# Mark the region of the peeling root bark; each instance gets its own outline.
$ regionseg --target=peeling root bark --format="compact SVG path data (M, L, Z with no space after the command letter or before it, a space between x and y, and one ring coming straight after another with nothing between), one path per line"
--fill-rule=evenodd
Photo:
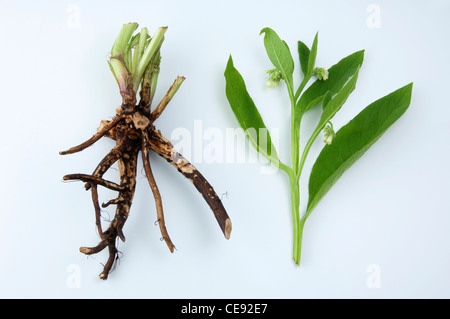
M135 191L136 183L137 161L141 151L145 173L154 197L158 222L161 234L170 251L174 251L175 247L170 238L165 223L162 199L151 169L149 154L150 150L155 152L171 164L197 188L211 209L225 237L229 240L231 231L231 221L220 199L212 187L202 174L180 154L174 150L172 145L152 124L169 102L165 101L163 107L158 108L150 114L148 101L142 101L138 105L130 104L125 101L123 105L116 110L117 114L111 121L102 121L95 135L83 143L59 153L63 155L79 152L92 145L103 137L108 137L116 140L116 145L100 162L91 175L85 174L71 174L64 176L62 180L79 180L85 182L85 188L91 192L95 213L95 221L100 241L95 247L81 247L80 252L89 255L98 253L108 247L109 257L99 277L106 280L119 256L116 244L118 238L125 242L123 230L126 220L128 219ZM102 228L101 211L98 196L98 185L118 192L117 197L103 203L102 207L116 205L116 211L114 217L104 232ZM120 178L120 184L106 180L102 177L116 161L118 163Z
M174 149L170 141L163 137L161 133L153 128L151 128L151 131L149 144L151 149L171 164L192 183L201 194L212 210L226 239L227 237L229 240L232 228L231 221L219 197L210 184L205 178L190 162Z

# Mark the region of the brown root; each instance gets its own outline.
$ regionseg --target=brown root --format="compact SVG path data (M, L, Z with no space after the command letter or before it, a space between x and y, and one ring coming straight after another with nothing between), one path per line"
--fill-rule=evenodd
M172 144L158 131L152 128L149 143L150 148L173 166L192 183L201 194L212 210L219 225L226 239L227 237L229 240L232 228L231 221L219 197L210 184L205 178L190 162L174 149Z
M156 207L158 222L160 229L162 237L165 241L170 251L173 253L175 247L171 240L166 228L161 196L155 180L151 169L148 151L148 137L145 131L142 135L142 156L143 164L145 171L149 184L154 196Z
M178 77L155 110L150 114L150 107L149 92L140 96L146 98L136 105L125 98L121 107L116 108L117 115L110 121L102 121L95 135L81 144L59 153L63 155L81 151L97 142L101 137L109 137L116 141L116 145L100 162L92 174L71 174L64 176L62 180L80 180L85 182L85 188L90 189L95 212L95 221L100 240L96 247L81 247L80 252L87 255L97 254L108 247L109 256L103 270L100 274L100 278L106 280L114 264L118 260L117 237L124 241L123 227L129 215L135 191L138 154L141 152L145 173L154 197L158 222L162 237L171 252L175 249L166 228L161 195L157 186L150 164L149 151L152 150L165 159L194 184L212 210L224 235L228 240L231 232L231 222L220 199L203 175L180 154L174 150L172 144L158 131L153 126L153 121L159 117L185 77ZM98 195L98 186L102 186L108 189L119 192L117 198L108 201L101 206L116 205L116 213L104 232L101 223L101 212ZM121 179L119 184L104 179L103 175L117 162Z
M65 155L75 153L81 151L90 146L96 142L102 137L106 134L112 129L113 129L118 122L123 119L123 116L119 115L120 116L117 116L111 121L105 125L104 125L102 129L100 130L94 135L91 138L79 145L71 148L65 151L61 151L59 155Z

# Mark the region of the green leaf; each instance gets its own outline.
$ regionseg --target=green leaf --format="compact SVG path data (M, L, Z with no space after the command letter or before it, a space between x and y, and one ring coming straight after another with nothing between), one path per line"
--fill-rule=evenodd
M291 55L289 48L285 41L281 40L275 31L267 27L261 30L260 34L264 33L264 43L268 56L274 67L281 71L283 78L286 82L292 91L293 83L293 78L294 62Z
M358 73L359 69L358 69L351 79L347 82L343 88L335 95L335 97L328 101L325 101L325 99L329 99L331 92L327 91L324 96L324 108L319 122L319 126L323 127L326 123L332 119L335 114L339 111L342 106L346 101L355 88L358 77Z
M318 38L318 33L316 33L311 49L308 60L308 69L306 77L307 78L311 77L312 74L315 67L316 58L317 54Z
M332 95L336 94L346 83L351 76L359 69L363 62L364 54L364 50L360 50L344 58L328 69L329 75L327 80L325 81L316 80L301 96L296 106L296 118L302 117L301 115L320 102L327 91L330 91Z
M322 101L322 109L325 109L328 104L331 100L332 99L332 95L330 91L327 91L324 95Z
M308 72L308 65L310 53L310 50L307 45L302 42L303 41L298 41L298 51L301 68L302 72L305 77Z
M309 182L309 199L306 213L303 219L307 218L317 204L342 175L352 164L356 162L409 107L411 99L412 89L412 83L403 87L374 102L368 106L346 125L338 131L331 145L326 145L319 155L312 169Z
M238 70L234 67L232 58L230 54L224 75L226 80L226 95L230 105L239 123L244 130L249 140L256 150L266 156L272 161L279 162L278 156L275 148L272 142L269 132L266 127L261 116L247 90L244 80ZM267 135L261 137L260 133L267 134Z

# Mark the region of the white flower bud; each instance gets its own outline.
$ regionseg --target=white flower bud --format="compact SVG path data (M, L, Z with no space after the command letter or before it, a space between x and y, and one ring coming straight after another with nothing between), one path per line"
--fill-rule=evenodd
M329 73L328 72L326 69L317 67L313 70L313 75L317 76L317 78L321 81L326 81L328 78Z
M282 72L277 69L271 69L266 72L269 76L267 83L266 82L267 87L271 87L274 88L280 85L280 81L282 78Z
M329 145L332 143L333 137L332 135L327 135L329 136L324 137L323 142Z
M329 145L332 143L333 139L336 135L334 131L331 123L325 127L324 130L324 137L323 142Z
M269 87L276 88L280 83L280 81L272 81L268 80L266 84L268 88Z

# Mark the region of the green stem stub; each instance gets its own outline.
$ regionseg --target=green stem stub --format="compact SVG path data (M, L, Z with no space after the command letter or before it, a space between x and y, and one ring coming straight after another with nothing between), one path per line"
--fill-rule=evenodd
M142 83L144 78L148 79L153 77L147 72L157 71L157 68L149 68L149 65L158 60L160 48L162 44L167 27L162 27L158 28L153 37L149 37L147 28L142 28L140 33L133 36L133 34L138 27L138 23L128 23L123 25L121 30L118 35L111 50L110 57L108 62L119 87L121 95L126 103L135 103L137 90Z

